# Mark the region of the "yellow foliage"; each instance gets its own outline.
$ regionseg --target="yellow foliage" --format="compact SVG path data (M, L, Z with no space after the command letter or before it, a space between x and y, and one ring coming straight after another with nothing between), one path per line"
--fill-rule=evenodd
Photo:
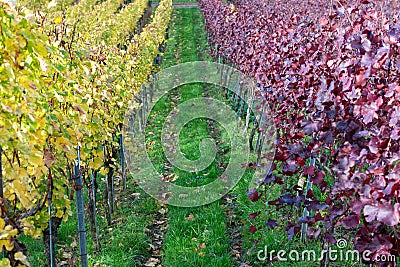
M12 250L14 246L12 240L18 233L18 231L17 229L13 229L12 226L8 225L6 225L4 220L1 217L0 219L0 248L2 248L4 246L7 251L11 251ZM1 265L1 261L0 263Z
M125 112L152 72L156 71L152 61L157 55L159 46L164 42L165 34L172 11L172 0L162 0L151 21L140 34L135 34L131 43L126 40L137 28L137 22L142 15L147 5L147 0L138 0L125 6L115 14L123 0L108 0L96 5L97 0L81 0L78 4L70 6L73 0L48 1L44 0L31 1L22 0L17 3L46 14L35 19L46 18L38 23L25 17L31 16L29 9L14 9L0 3L0 26L5 34L0 41L0 77L2 81L0 88L0 143L3 149L2 162L4 166L5 194L8 204L20 214L35 207L45 199L46 195L38 192L47 192L49 173L54 180L53 203L52 208L53 214L66 220L72 213L66 189L70 186L68 179L61 170L67 170L66 166L72 164L76 157L76 146L81 146L81 165L96 169L104 176L108 171L103 165L104 156L103 145L116 145L114 137L124 119ZM38 238L48 221L47 210L44 209L20 221L25 234ZM18 231L0 220L0 247L4 246L8 250L13 249L12 238L17 237ZM30 266L23 254L14 255L23 265ZM6 259L1 259L0 266L10 266ZM127 50L120 50L119 44L126 43ZM64 44L74 40L69 48Z

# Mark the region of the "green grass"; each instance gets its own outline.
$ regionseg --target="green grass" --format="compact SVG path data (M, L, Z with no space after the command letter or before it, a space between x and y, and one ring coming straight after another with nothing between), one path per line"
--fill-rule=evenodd
M168 207L169 226L163 245L163 265L173 267L181 265L188 266L232 266L226 234L225 214L221 206L221 201L217 201L208 205L194 208ZM185 8L183 9L175 9L170 28L168 44L165 52L163 64L164 68L181 63L208 59L204 52L207 46L202 16L197 8ZM165 171L164 167L166 160L160 153L162 150L160 138L161 129L165 119L163 117L171 111L173 107L192 98L205 96L205 84L190 84L178 88L162 99L155 107L150 126L152 134L147 142L153 142L152 151L149 153L153 162L157 167L159 171ZM198 158L200 154L198 147L201 140L210 137L209 127L205 119L195 119L186 124L181 131L179 138L179 145L186 158L193 160ZM206 169L198 173L186 172L174 167L169 171L174 173L178 178L174 183L184 186L196 186L207 184L215 179L221 174L222 170L215 162L225 160L226 155L218 155L216 160Z
M101 252L94 253L94 248L89 227L87 223L87 239L89 266L109 266L111 267L136 266L139 261L150 256L148 249L150 240L145 231L159 208L155 200L146 194L131 181L128 181L128 190L116 198L116 208L112 217L113 221L112 225L108 226L100 205L99 212L97 218L99 226ZM67 262L70 260L69 264L78 264L79 252L79 242L77 232L77 222L75 208L73 204L73 216L69 218L67 222L63 222L59 229L58 242L56 246L57 257L60 262ZM38 240L23 235L21 239L28 248L28 258L32 267L40 267L45 265L44 248L42 239Z
M97 263L101 266L141 266L137 263L151 255L148 251L150 240L145 230L153 219L155 214L159 208L155 200L150 197L144 192L131 183L128 185L130 189L126 195L122 199L127 198L127 201L120 201L113 218L113 224L106 227L104 217L102 222L103 228L102 249L100 253L90 255L91 264ZM139 193L140 197L129 198L130 193Z

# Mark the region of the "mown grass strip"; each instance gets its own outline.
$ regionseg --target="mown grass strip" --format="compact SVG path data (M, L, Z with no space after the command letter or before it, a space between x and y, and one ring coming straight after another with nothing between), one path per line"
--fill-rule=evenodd
M225 214L221 206L221 201L217 201L208 205L194 208L170 207L168 212L169 224L163 247L163 266L216 266L232 266L226 234ZM167 95L156 105L150 121L148 140L151 145L150 157L158 170L166 174L173 173L177 179L174 183L185 186L196 186L206 184L217 178L224 171L216 162L225 160L226 155L218 155L214 163L204 170L197 173L189 173L168 165L166 159L162 154L161 132L165 117L176 105L192 98L206 96L206 87L202 84L189 84L178 88ZM169 31L169 38L163 61L163 68L181 63L208 59L208 55L203 53L208 49L201 12L196 8L186 8L184 9L175 9ZM210 137L210 129L207 119L195 119L185 125L180 134L179 141L180 148L188 159L196 159L200 156L199 143L202 139Z

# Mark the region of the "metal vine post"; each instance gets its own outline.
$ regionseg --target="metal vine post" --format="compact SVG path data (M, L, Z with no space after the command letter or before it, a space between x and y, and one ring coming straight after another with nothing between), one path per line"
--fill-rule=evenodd
M88 267L87 249L86 244L87 246L86 239L86 229L84 211L84 200L82 186L82 174L80 168L80 148L78 145L77 152L77 158L76 163L74 167L75 190L76 196L77 214L78 220L78 229L79 237L80 249L81 267Z

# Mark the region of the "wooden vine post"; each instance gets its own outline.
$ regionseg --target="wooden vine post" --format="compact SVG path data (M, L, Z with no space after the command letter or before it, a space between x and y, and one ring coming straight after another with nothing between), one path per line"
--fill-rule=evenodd
M86 229L84 211L84 202L82 186L82 175L80 169L80 148L78 145L77 152L77 160L74 169L75 188L76 196L77 215L78 219L78 229L79 237L80 249L81 267L88 267L87 251L86 242Z

